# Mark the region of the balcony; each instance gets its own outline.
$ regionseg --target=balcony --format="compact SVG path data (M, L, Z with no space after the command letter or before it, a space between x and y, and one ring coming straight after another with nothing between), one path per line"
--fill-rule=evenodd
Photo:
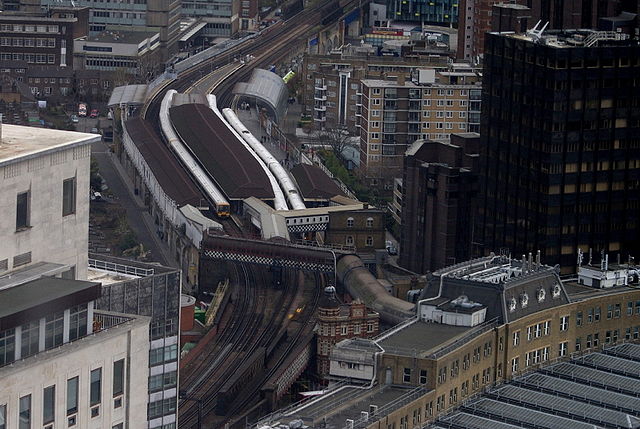
M315 95L314 93L314 100L317 101L326 101L327 99L326 95L324 94L321 95L316 93Z
M327 88L326 84L323 84L319 85L315 84L314 89L318 91L326 91L327 89Z
M322 112L326 111L326 105L316 104L318 105L314 105L314 110L317 111L322 111Z
M317 122L326 122L326 116L321 116L317 117L314 117L314 121Z

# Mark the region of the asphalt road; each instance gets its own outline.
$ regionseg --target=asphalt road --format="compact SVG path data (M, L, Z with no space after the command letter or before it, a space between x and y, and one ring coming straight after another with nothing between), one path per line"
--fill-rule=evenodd
M114 165L118 161L103 142L98 142L92 144L92 154L98 163L100 175L104 178L109 189L122 207L126 209L127 219L129 225L137 237L138 241L142 243L145 249L151 251L151 260L166 266L177 267L176 263L168 256L168 252L162 244L157 234L151 217L142 203L135 198L133 191L133 187L121 167ZM93 125L88 125L90 130ZM77 131L81 131L80 126Z

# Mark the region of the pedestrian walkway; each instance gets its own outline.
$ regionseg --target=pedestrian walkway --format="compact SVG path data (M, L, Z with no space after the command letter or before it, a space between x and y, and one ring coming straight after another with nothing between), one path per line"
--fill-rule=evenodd
M145 249L151 251L151 258L162 265L177 268L177 264L171 258L168 250L158 237L151 217L143 203L135 195L134 188L126 173L115 156L103 142L97 142L92 145L92 154L98 163L100 175L102 176L122 207L126 210L128 224L137 237L138 241L142 243Z
M259 141L264 145L277 160L281 162L282 160L287 159L287 154L277 146L271 143L269 137L264 130L260 127L259 119L254 108L250 110L245 110L239 109L236 113L239 119L244 125L254 136Z

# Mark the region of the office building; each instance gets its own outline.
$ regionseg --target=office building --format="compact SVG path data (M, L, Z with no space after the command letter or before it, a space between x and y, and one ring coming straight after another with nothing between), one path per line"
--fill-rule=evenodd
M516 256L540 250L548 263L561 265L563 273L573 272L578 250L621 254L623 259L640 254L640 139L640 94L637 90L640 84L640 46L623 33L582 31L511 34L489 33L483 79L483 112L481 128L481 187L478 220L472 240L480 253L502 248Z
M450 143L434 141L419 140L413 143L405 154L402 181L401 211L402 215L399 264L406 269L418 273L426 273L460 261L466 260L470 257L473 216L476 205L478 170L479 134L475 133L451 134Z
M208 37L212 39L218 37L229 37L237 32L241 28L241 24L249 26L251 18L255 18L255 15L250 14L255 10L257 13L257 6L252 9L252 3L257 3L257 0L186 0L181 3L181 7L182 15L199 19L202 23L206 23L200 32L201 36Z
M404 21L446 26L456 26L458 19L459 0L444 0L440 2L436 2L427 0L408 1L402 0L386 0L387 18L396 21Z
M481 89L478 72L466 65L453 65L446 71L423 69L416 70L413 81L406 81L402 75L394 81L374 79L362 79L362 94L360 104L360 174L372 186L391 191L393 184L393 178L401 176L404 153L413 142L419 139L448 140L452 133L477 132L479 128Z
M90 8L89 21L89 36L96 36L106 30L115 31L140 31L144 33L153 32L159 32L160 49L162 60L165 61L178 51L178 41L180 34L181 1L176 0L129 0L122 2L96 2L88 0L69 1L65 0L62 4L86 7ZM61 4L60 0L41 0L42 7L53 8Z
M0 423L6 427L147 428L145 415L131 411L145 407L147 402L147 373L132 368L147 368L149 358L149 319L143 316L97 311L95 304L101 293L101 283L75 279L87 279L87 248L88 242L90 145L101 137L88 134L2 124L0 131L0 205L4 214L0 223L0 235L3 245L0 251L0 356Z

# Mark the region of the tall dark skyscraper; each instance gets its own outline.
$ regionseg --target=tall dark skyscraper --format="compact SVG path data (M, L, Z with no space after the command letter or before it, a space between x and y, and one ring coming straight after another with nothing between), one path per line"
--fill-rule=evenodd
M541 250L545 264L561 264L563 274L575 270L577 249L609 252L613 258L619 252L624 262L630 254L640 259L640 48L638 41L616 32L573 31L561 32L550 31L543 34L488 33L485 53L481 130L481 182L480 207L473 240L479 253L507 250L516 255Z

